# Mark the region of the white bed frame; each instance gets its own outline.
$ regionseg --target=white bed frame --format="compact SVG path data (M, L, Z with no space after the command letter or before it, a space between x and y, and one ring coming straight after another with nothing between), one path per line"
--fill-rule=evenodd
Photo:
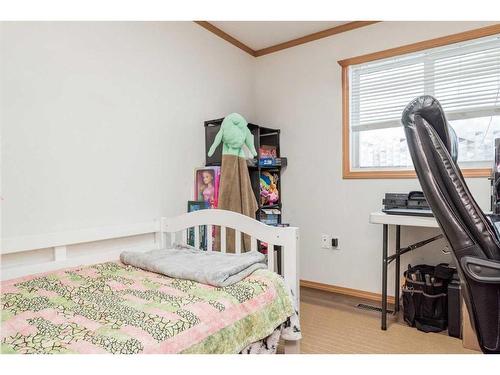
M299 308L300 293L298 281L299 231L297 227L277 227L269 226L241 214L223 210L212 209L198 211L171 218L164 217L148 222L122 226L92 228L81 230L2 239L1 256L17 253L26 253L33 250L50 248L53 252L53 260L42 263L1 267L1 279L6 280L28 275L51 271L63 268L96 263L118 259L120 253L124 248L90 256L68 257L68 250L72 245L144 235L154 235L154 244L152 248L164 249L167 243L187 243L187 229L195 228L195 243L199 243L199 226L207 226L207 248L212 250L212 233L214 225L220 227L221 247L220 251L226 252L226 228L231 228L236 231L234 248L237 254L242 252L241 233L249 235L251 239L251 251L257 251L257 241L267 242L268 246L268 268L274 271L276 267L274 255L274 246L282 246L282 272L286 285L292 290L297 307ZM285 353L299 353L299 341L285 341ZM138 251L150 251L151 247L132 249Z

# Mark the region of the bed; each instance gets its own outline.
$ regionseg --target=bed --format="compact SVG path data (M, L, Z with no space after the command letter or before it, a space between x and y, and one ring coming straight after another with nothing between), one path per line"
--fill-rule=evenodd
M298 229L271 227L236 213L219 210L203 210L172 218L160 218L152 222L123 227L94 228L81 231L3 240L2 255L51 247L54 253L53 261L40 264L2 268L2 324L1 335L2 353L118 353L122 354L147 353L246 353L269 352L269 345L275 345L280 333L285 332L285 353L297 353L299 349L298 325L292 321L298 311L299 294L297 276ZM206 228L208 249L212 248L212 230L220 231L222 239L227 227L236 230L235 252L241 252L241 232L251 237L252 251L256 251L259 240L268 243L267 269L258 270L241 281L226 287L215 287L188 280L172 278L123 264L109 253L107 258L66 258L66 253L72 244L108 240L143 234L154 234L156 249L165 249L179 244L187 245L188 232L192 227L198 240L200 226ZM282 277L275 273L274 246L280 246L283 254ZM225 252L226 245L222 240L220 252Z

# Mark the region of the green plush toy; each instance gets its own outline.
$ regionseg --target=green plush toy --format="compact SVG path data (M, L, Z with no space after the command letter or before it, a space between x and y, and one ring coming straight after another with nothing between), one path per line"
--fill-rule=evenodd
M232 113L224 118L220 129L216 136L214 141L208 153L208 156L212 156L222 140L223 146L222 155L232 155L245 158L245 154L243 150L243 145L246 145L254 157L258 156L254 145L254 138L247 126L248 124L244 117L237 113Z

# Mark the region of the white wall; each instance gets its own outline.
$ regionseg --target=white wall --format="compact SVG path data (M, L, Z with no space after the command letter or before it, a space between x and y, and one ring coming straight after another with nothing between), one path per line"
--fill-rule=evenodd
M341 75L337 60L483 26L486 22L397 23L384 22L255 59L191 22L131 22L33 23L0 23L0 120L2 135L2 236L12 237L106 225L125 224L150 220L161 215L173 215L183 212L192 190L192 169L204 162L203 121L237 111L256 123L282 128L282 151L291 161L283 177L284 219L300 227L302 239L301 275L303 279L376 292L380 291L381 227L368 224L368 214L379 209L385 191L406 191L419 188L416 180L343 180L341 174ZM443 245L431 246L403 258L403 264L448 259L435 255ZM489 208L489 183L485 178L468 181L481 206ZM320 250L319 239L322 232L339 235L341 251ZM404 233L403 243L430 235L433 231L418 230ZM80 252L101 251L103 245L89 244L74 248ZM13 266L23 259L8 257L2 260ZM40 262L50 256L41 251Z
M187 200L191 198L193 168L204 164L204 120L221 117L235 110L250 119L254 118L253 91L255 61L249 55L191 22L5 22L0 24L0 119L2 135L2 222L3 238L107 225L126 224L151 220L162 215L175 215L185 211Z
M284 218L301 229L301 278L328 284L376 292L381 291L381 254L382 230L380 226L368 224L369 213L380 209L384 192L405 192L419 189L416 179L404 180L343 180L341 169L341 135L341 70L337 62L339 60L480 27L491 24L487 22L383 22L258 58L255 88L257 123L282 129L282 154L289 157L289 165L283 176L283 186ZM423 261L431 263L449 259L439 254L444 245L442 241L435 245L424 248L403 257L402 266ZM469 185L483 209L489 209L489 183L486 178L468 180ZM340 250L324 250L320 248L320 237L323 232L340 236ZM434 235L432 230L403 231L402 244ZM389 276L393 279L393 264Z

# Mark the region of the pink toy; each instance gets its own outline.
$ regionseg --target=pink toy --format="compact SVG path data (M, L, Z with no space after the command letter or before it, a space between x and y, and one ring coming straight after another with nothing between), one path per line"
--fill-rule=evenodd
M272 174L266 171L261 174L260 179L260 189L261 205L274 205L279 199L279 192L277 188L277 183L278 177L276 174Z
M218 193L220 178L220 167L207 167L195 169L195 183L194 192L195 194L194 199L199 201L203 200L209 204L210 208L217 208L218 202Z

